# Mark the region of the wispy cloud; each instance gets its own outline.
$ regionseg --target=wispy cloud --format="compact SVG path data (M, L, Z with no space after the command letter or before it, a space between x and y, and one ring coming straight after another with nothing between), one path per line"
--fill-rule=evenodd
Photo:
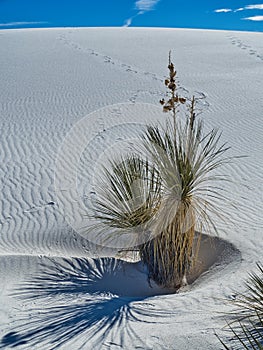
M125 20L123 27L128 27L131 25L134 18L147 12L154 10L155 6L160 0L139 0L135 1L135 8L138 12L133 16Z
M250 17L242 18L243 20L258 21L263 21L263 16L254 16Z
M246 5L246 6L235 9L231 9L227 8L218 9L214 10L214 12L219 13L236 12L250 10L263 10L263 4L249 4L251 5ZM259 16L253 16L256 17L261 17Z
M125 21L123 25L123 27L129 27L131 25L132 21L132 20L134 17L130 18L129 18L126 20Z
M250 5L247 5L247 6L236 9L235 12L249 10L263 10L263 4L254 4Z
M226 8L222 8L224 9L218 9L214 10L214 12L219 13L223 13L232 12L232 9Z
M34 21L36 22L24 22L26 21L22 22L22 21L20 22L12 22L4 23L0 23L0 27L6 27L21 26L25 25L38 24L43 24L48 22Z
M145 12L153 10L155 6L160 0L137 0L135 4L135 6L137 10Z

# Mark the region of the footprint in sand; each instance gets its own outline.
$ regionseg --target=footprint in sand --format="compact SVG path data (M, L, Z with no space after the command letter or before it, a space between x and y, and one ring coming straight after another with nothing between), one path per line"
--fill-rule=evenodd
M43 209L48 206L54 206L55 204L55 202L53 201L51 201L43 205L39 206L33 206L28 209L23 211L25 213L32 213L40 210Z
M248 52L250 56L253 56L257 58L258 59L263 60L263 56L262 56L254 49L249 45L244 44L240 39L231 36L231 37L228 38L231 40L232 45L233 45L241 49L245 52L246 51Z

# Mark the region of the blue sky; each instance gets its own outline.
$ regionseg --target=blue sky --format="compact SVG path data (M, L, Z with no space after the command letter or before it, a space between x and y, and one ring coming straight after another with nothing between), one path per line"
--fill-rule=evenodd
M255 1L245 0L202 0L117 0L0 0L0 29L36 27L45 27L84 26L91 27L110 26L119 27L123 26L138 27L158 27L191 28L216 29L258 31L263 32L263 0Z

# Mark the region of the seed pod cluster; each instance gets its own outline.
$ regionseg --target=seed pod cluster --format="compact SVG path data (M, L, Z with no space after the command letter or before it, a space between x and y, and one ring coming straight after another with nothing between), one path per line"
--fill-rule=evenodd
M159 101L160 103L163 107L163 111L166 112L172 111L175 118L176 106L179 104L183 104L186 102L186 98L181 97L180 98L176 92L177 85L176 84L176 75L177 73L174 67L174 65L171 61L171 52L169 52L169 62L168 66L169 72L169 77L165 79L165 86L168 88L170 97L166 102L164 98Z

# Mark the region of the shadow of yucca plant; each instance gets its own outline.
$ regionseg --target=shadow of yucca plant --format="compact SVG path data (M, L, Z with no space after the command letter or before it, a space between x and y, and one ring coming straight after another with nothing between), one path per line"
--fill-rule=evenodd
M236 298L232 303L237 307L231 315L232 321L227 325L232 334L231 342L231 346L218 337L221 343L226 350L242 349L263 350L263 267L258 264L259 273L251 273L246 283L246 292L242 294L238 294Z
M225 144L220 145L220 133L214 129L205 134L202 121L196 121L196 100L193 96L191 100L178 96L175 82L176 72L169 54L169 77L165 80L165 84L168 89L169 99L160 101L164 112L170 112L165 125L148 125L141 138L142 145L141 149L118 161L111 161L111 169L104 169L104 176L105 180L100 187L99 195L95 202L96 216L106 227L122 229L131 229L146 236L139 248L140 257L148 267L149 277L160 285L177 289L185 283L187 274L193 265L198 252L198 244L195 240L195 231L216 229L210 214L221 216L220 200L225 199L221 192L221 188L216 186L216 181L226 180L225 176L217 175L213 172L231 159L223 155L228 149ZM188 107L188 116L185 121L178 120L181 105ZM145 157L138 156L143 148L145 152Z

